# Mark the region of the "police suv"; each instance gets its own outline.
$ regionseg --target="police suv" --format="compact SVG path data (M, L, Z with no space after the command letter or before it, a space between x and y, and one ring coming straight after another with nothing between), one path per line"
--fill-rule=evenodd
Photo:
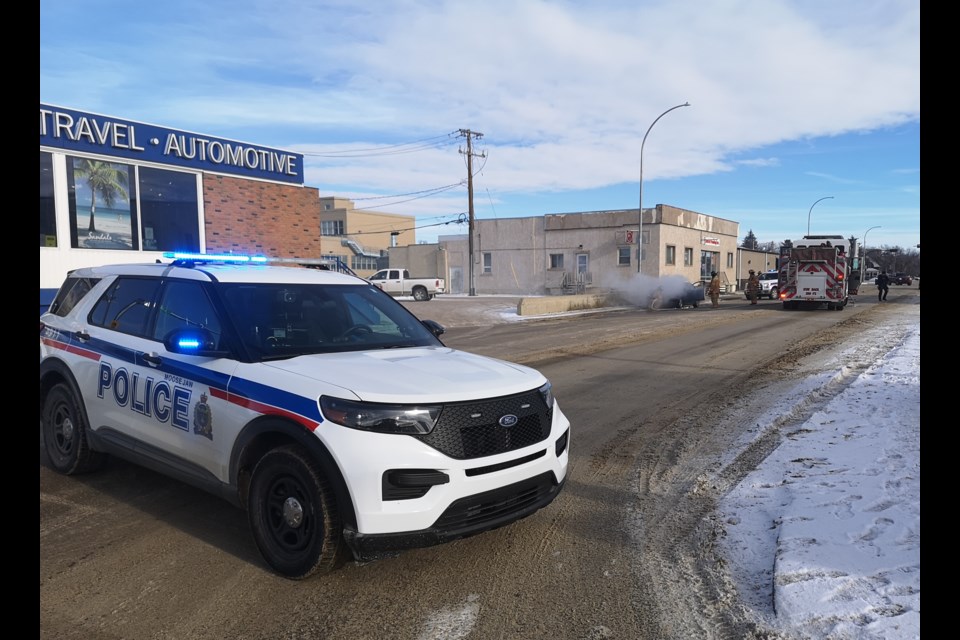
M266 563L282 576L297 579L332 570L348 557L364 560L473 535L518 520L549 504L562 489L567 472L570 424L554 400L548 379L532 368L448 348L438 339L444 328L428 320L421 321L390 296L361 278L330 271L260 264L255 259L233 256L170 254L166 262L81 268L69 273L40 324L40 411L42 440L52 469L67 475L93 471L111 454L215 493L247 511L252 535Z

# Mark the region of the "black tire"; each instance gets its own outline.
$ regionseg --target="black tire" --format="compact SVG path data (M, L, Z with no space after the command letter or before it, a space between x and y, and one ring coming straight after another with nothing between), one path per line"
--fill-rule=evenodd
M265 561L282 576L293 579L303 579L315 574L329 573L340 564L346 546L342 536L342 529L333 489L319 465L301 447L290 445L269 451L258 462L253 470L248 499L248 516L255 542Z
M71 475L92 472L101 467L105 459L105 455L90 448L87 431L88 427L87 418L67 384L60 383L51 388L45 399L41 419L41 424L44 446L51 467L60 474Z
M770 299L772 300L777 299L778 295L778 291L777 287L772 287L770 290Z
M417 286L413 288L412 292L414 300L419 301L429 301L431 297L426 288L422 286Z

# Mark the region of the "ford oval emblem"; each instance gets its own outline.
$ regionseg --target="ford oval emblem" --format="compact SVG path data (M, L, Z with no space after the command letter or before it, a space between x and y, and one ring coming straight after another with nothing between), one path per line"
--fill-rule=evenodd
M513 427L517 424L519 420L517 416L512 414L508 414L503 416L499 420L499 425L505 428Z

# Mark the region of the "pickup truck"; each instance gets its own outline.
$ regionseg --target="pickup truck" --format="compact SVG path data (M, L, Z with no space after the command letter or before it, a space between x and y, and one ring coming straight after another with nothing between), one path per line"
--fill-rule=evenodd
M779 270L769 270L758 275L761 287L758 298L766 297L772 300L776 299L778 295L779 283ZM745 296L748 300L750 296L745 293Z
M445 279L435 277L427 278L411 278L408 269L390 268L378 271L367 280L385 292L395 297L406 296L411 296L417 301L427 301L432 299L435 295L445 293Z

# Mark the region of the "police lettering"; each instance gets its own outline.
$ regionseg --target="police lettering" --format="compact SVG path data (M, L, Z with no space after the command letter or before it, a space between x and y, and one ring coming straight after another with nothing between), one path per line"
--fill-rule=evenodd
M186 387L171 384L165 380L157 380L149 376L143 377L138 373L129 373L123 366L114 370L109 362L100 362L97 395L101 399L109 391L118 406L129 407L133 411L146 417L152 417L161 423L169 423L173 426L185 431L189 430L189 409L192 391Z

